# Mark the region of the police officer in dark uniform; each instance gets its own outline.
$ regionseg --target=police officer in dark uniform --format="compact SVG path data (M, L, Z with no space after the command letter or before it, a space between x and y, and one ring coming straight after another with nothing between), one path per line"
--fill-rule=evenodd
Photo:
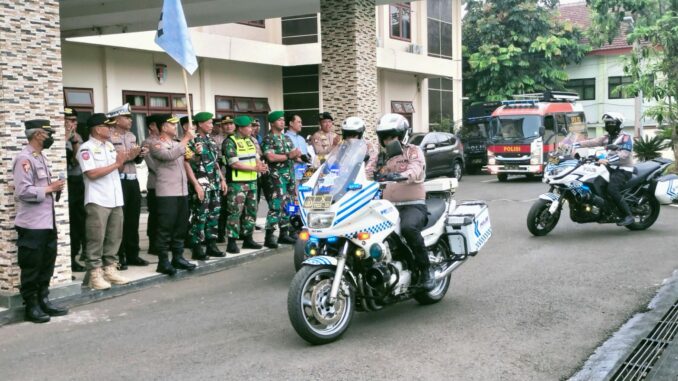
M75 155L83 141L82 137L76 132L77 126L77 111L71 108L64 108L66 148L67 173L69 217L71 252L71 270L74 272L82 272L86 269L75 260L81 249L84 254L86 241L85 234L85 221L86 215L84 199L84 181L82 171Z
M18 261L21 271L21 282L20 291L26 305L25 312L25 320L37 323L49 322L51 316L61 316L67 314L67 310L51 304L49 300L49 284L53 274L57 253L57 234L55 222L54 203L64 186L65 180L51 180L52 175L47 158L42 153L43 149L48 149L54 142L52 136L54 132L48 120L30 120L25 122L26 134L28 145L18 154L13 163L13 174L17 212L15 220L15 227L18 233Z

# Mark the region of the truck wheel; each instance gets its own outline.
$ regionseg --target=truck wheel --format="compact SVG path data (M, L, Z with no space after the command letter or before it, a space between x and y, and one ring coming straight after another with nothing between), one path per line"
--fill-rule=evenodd
M508 174L504 173L501 173L497 174L497 179L501 182L506 182L508 178Z

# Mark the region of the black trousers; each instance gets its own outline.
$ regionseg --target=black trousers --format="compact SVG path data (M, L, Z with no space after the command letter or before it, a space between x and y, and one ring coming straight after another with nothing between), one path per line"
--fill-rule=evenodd
M618 169L610 169L610 180L608 186L608 193L619 209L623 213L629 216L633 214L629 206L623 198L621 194L621 191L625 184L631 179L632 175L629 171Z
M70 240L71 246L71 258L74 259L81 250L84 254L86 241L85 230L85 223L86 215L84 199L84 182L82 174L81 176L68 176L67 180L69 197L68 203L69 209Z
M405 205L401 206L397 206L400 216L400 222L401 234L405 239L410 248L413 252L415 259L417 265L421 267L429 267L429 262L428 255L421 232L428 222L428 212L425 205Z
M21 281L20 290L21 295L25 299L37 294L41 288L48 288L49 284L54 272L55 261L57 256L57 235L55 229L28 229L16 227L18 234L17 247L18 245L18 262L21 270L20 281Z
M149 250L153 251L152 250L156 248L157 228L157 202L156 198L155 189L147 189L147 205L148 211L147 226L147 230L146 234L149 240Z
M156 197L157 207L157 235L156 246L159 255L166 255L169 250L173 253L183 252L184 246L184 241L187 234L189 225L188 221L189 211L188 196L177 196L175 197Z
M122 242L118 253L119 257L123 257L129 259L138 257L139 253L139 225L141 201L141 196L139 184L137 180L122 179L121 182L124 202L123 211L124 218L123 223L123 233Z

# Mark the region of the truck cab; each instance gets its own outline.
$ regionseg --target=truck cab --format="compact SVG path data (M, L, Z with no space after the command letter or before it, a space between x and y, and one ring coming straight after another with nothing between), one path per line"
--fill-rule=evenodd
M462 141L463 145L463 149L467 172L475 172L479 170L487 164L487 146L491 136L489 127L492 113L496 108L502 106L501 102L479 102L471 105L464 114L465 116L461 127L458 132L458 135Z
M509 175L541 176L548 161L549 154L556 150L559 144L571 131L578 135L577 141L586 138L586 123L583 108L577 101L580 97L575 93L553 91L545 93L519 95L513 100L502 101L502 106L493 111L489 124L491 137L487 149L488 162L487 171L497 176L500 182L506 181Z

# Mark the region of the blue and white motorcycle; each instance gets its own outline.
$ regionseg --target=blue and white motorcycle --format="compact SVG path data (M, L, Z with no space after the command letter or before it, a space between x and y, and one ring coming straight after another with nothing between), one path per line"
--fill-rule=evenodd
M413 253L399 234L399 212L392 203L379 197L385 183L370 181L365 177L364 162L367 152L366 143L361 140L345 141L331 153L327 160L306 183L299 187L298 196L301 207L300 212L305 228L300 234L306 259L292 281L288 295L288 314L293 327L302 338L313 344L324 344L338 339L348 328L355 311L377 311L387 305L412 298L423 304L436 303L444 297L450 285L451 273L470 255L475 255L492 234L487 207L483 202L463 203L459 207L452 197L456 179L439 179L427 184L435 196L426 200L430 221L421 233L428 249L429 259L435 270L436 285L430 292L416 286L421 275L414 265Z
M607 194L606 189L610 175L608 167L597 162L600 157L594 155L575 159L573 147L574 137L568 135L559 148L558 153L551 157L545 171L543 182L549 185L549 192L542 194L530 209L527 218L527 228L534 236L545 236L554 229L559 220L563 207L567 202L571 220L578 223L615 223L624 218ZM635 221L626 227L631 230L644 230L653 225L659 216L661 204L667 204L678 199L678 175L662 175L672 161L667 159L658 158L636 164L633 168L633 175L622 190L621 194L631 208Z

